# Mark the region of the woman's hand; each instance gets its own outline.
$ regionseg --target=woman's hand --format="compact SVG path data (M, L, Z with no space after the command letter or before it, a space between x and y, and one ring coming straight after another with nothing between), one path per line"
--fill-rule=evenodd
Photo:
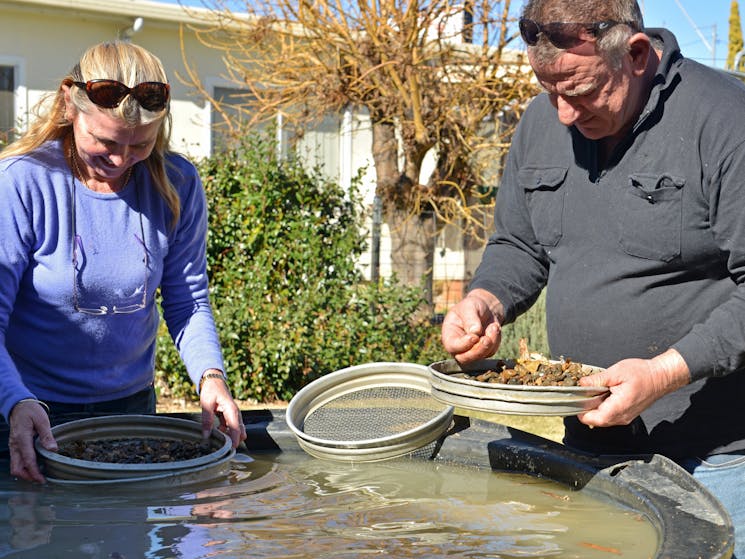
M220 421L219 430L225 433L231 438L233 449L246 439L246 432L240 410L233 399L222 372L215 369L210 369L204 372L200 390L200 405L202 409L202 427L203 433L206 439L213 427L215 415Z
M58 451L58 445L52 434L48 415L41 403L33 399L20 400L12 409L9 418L10 431L9 436L10 464L10 474L15 477L34 482L43 483L47 481L40 471L34 446L34 436L38 434L39 440L42 446L49 451Z

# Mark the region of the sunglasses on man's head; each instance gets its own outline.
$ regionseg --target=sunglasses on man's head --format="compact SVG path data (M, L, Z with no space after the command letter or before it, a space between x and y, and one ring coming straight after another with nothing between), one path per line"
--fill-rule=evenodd
M129 95L135 98L142 107L149 111L162 111L168 103L170 86L166 83L158 82L143 82L131 88L116 80L104 79L96 79L85 82L74 81L73 84L85 90L88 97L94 104L104 108L115 108Z
M545 36L547 40L557 48L566 49L575 47L588 40L582 36L587 33L594 37L598 37L616 25L628 25L634 29L637 28L633 22L624 22L611 20L589 23L565 22L553 22L542 24L523 17L519 22L520 33L526 44L534 47L538 42L540 35Z

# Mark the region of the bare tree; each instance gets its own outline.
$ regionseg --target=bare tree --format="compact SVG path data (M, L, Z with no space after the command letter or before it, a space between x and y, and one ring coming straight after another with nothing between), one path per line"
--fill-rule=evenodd
M466 0L454 4L447 0L385 0L351 3L334 0L246 0L245 9L232 12L222 0L204 0L205 5L220 16L194 29L203 44L223 52L226 77L248 91L238 108L252 124L275 117L278 112L299 131L323 114L338 113L346 107L366 109L371 120L376 187L393 240L393 266L400 279L417 284L431 272L435 246L434 234L446 224L456 224L472 238L484 239L493 198L495 165L499 166L508 143L511 126L525 101L536 92L521 54L507 49L514 24L510 17L510 1ZM432 150L435 156L434 172L421 183L420 178L425 155ZM209 98L210 94L199 81L197 69L187 67L190 73L185 79ZM210 99L220 111L219 99Z

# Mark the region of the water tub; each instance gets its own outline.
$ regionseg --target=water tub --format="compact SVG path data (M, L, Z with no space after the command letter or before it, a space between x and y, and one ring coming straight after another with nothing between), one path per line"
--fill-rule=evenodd
M435 443L409 459L460 465L503 472L523 473L556 481L571 490L602 498L646 517L656 529L659 544L655 558L704 557L708 559L726 559L732 556L734 544L734 531L730 518L719 502L690 475L671 461L661 456L604 456L588 457L574 453L557 443L503 425L456 415L452 427ZM243 411L248 436L246 449L241 449L235 457L248 456L305 455L292 431L285 422L285 409ZM14 500L31 503L25 508L34 515L43 510L33 502L50 500L56 503L75 502L77 493L92 490L85 487L41 487L8 479L7 449L4 455L0 454L0 476L3 486L8 488ZM112 490L111 497L125 501L137 493L138 483L129 483L120 494ZM179 492L191 491L187 482L199 481L209 492L211 486L220 486L220 480L186 479L183 487L174 488ZM201 414L163 414L170 417L199 420ZM0 431L0 438L7 438L7 425L4 432ZM100 488L93 486L92 491L100 494ZM142 487L145 496L151 487ZM177 478L168 478L170 485Z

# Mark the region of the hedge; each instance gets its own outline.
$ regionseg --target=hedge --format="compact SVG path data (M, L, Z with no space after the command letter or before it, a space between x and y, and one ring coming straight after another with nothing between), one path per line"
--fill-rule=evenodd
M200 162L199 168L208 199L209 225L207 248L212 305L223 349L228 380L235 398L260 402L288 401L302 386L324 374L350 365L378 361L429 363L447 357L440 344L440 326L429 319L423 289L400 285L394 277L370 284L358 268L359 256L366 250L365 211L360 201L357 180L349 190L324 177L320 169L307 170L299 161L278 158L273 142L264 137L248 136L226 151ZM178 397L194 398L194 390L164 325L160 326L156 359L156 385L161 392ZM532 334L531 348L543 352L545 340L541 301L536 308L506 329L501 354L516 354L518 337Z

